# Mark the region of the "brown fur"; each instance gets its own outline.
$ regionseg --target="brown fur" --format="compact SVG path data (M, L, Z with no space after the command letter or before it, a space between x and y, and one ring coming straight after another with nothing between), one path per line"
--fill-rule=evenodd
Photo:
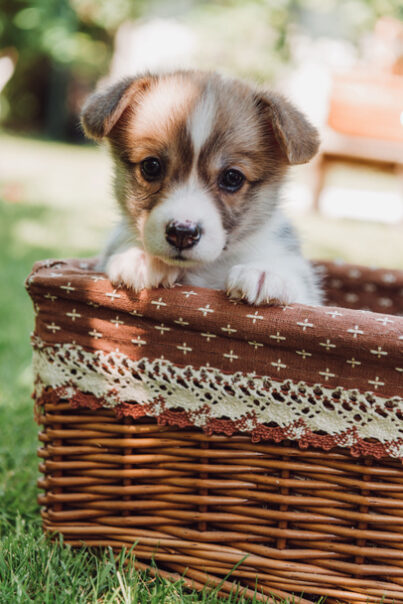
M186 127L186 121L197 99L200 89L197 82L190 81L181 73L174 76L149 77L147 87L144 83L145 78L141 78L142 85L141 96L130 94L126 96L126 105L108 136L115 162L118 166L119 177L115 179L115 192L123 210L136 217L140 211L150 211L169 191L175 184L186 179L190 172L193 161L193 146ZM151 120L139 127L137 109L140 102L147 103L147 96L154 92L162 81L168 82L172 80L181 92L181 104L170 111L165 120ZM141 177L140 162L147 157L157 157L163 160L165 168L162 181L148 182Z
M82 122L87 135L98 140L106 136L110 142L116 165L115 192L122 208L135 223L141 212L148 211L163 200L172 188L189 177L195 157L192 141L187 127L187 121L198 101L209 95L214 95L215 117L211 134L202 146L197 161L197 172L202 183L211 192L222 217L223 226L229 232L238 230L237 238L255 227L262 217L263 210L256 207L259 195L270 185L272 202L264 207L266 216L276 205L276 192L288 165L307 162L317 150L318 140L316 131L294 107L279 95L273 93L257 92L242 82L224 79L217 75L192 71L156 76L147 75L131 80L127 80L91 97L83 109ZM218 178L221 171L230 166L242 171L246 178L241 190L230 194L219 187ZM140 162L148 156L159 157L164 163L164 175L158 182L147 182L141 175ZM158 114L158 106L147 114L147 106L160 87L172 92L173 100L166 113Z
M227 231L234 232L242 221L245 227L241 231L246 232L245 214L248 210L260 220L259 213L254 211L254 201L261 188L268 184L273 187L282 180L286 167L278 147L278 143L270 127L255 105L252 91L249 86L237 81L223 81L217 76L213 76L212 84L216 98L216 116L212 133L201 150L198 162L198 169L201 179L212 192L222 216L224 227ZM217 184L218 165L222 167L236 166L246 177L245 185L236 193L226 193ZM251 220L250 229L255 225L255 221Z

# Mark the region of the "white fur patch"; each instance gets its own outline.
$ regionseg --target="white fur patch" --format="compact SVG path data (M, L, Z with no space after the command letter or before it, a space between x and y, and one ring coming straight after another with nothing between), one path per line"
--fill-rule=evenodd
M243 264L233 266L229 273L227 283L227 294L234 299L244 299L250 303L255 305L266 304L289 304L297 301L299 293L291 278L281 276L275 273L253 265Z
M175 282L179 275L179 269L176 267L169 266L155 258L152 258L142 250L136 247L132 247L123 252L112 255L107 262L106 271L111 282L116 285L123 284L133 290L138 292L146 288L158 287L162 285L166 287L171 287Z
M187 183L178 187L161 203L152 210L144 225L143 240L146 251L152 255L157 256L167 262L172 261L177 252L166 240L166 226L173 220L180 222L192 222L200 226L202 233L201 238L193 248L183 250L182 255L193 264L213 262L221 253L225 244L226 235L222 225L220 214L211 196L198 182L194 176Z
M172 123L178 115L186 113L192 100L195 95L195 88L192 82L176 78L171 79L161 79L156 86L153 86L150 91L146 92L143 101L136 108L136 118L133 123L134 130L133 135L137 137L147 136L151 128L158 128L162 129Z
M213 126L216 109L216 103L212 92L208 91L196 105L189 119L188 125L196 157L198 155L203 145L211 134Z
M231 237L228 242L228 248L215 262L186 271L181 280L184 284L202 287L213 287L217 289L226 289L229 296L236 298L242 298L255 305L281 303L286 304L295 303L313 305L321 303L321 296L319 284L310 265L297 250L289 250L278 234L279 226L284 219L279 211L270 221L262 220L262 227L245 239L231 246Z

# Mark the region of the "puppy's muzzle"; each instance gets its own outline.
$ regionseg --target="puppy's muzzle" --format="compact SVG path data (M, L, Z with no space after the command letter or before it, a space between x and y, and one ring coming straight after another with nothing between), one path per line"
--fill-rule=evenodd
M182 223L172 220L166 225L166 239L170 245L181 251L192 247L200 240L201 234L201 229L199 225L189 221Z

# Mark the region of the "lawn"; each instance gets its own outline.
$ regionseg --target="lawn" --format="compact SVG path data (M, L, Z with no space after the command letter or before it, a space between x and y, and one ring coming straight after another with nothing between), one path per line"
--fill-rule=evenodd
M33 326L33 315L30 301L24 290L23 283L35 260L51 257L86 256L96 253L101 245L107 229L115 218L109 191L110 168L104 152L91 147L75 147L6 135L0 135L0 273L1 279L0 322L0 603L61 603L208 602L221 602L215 593L201 595L184 590L181 583L172 584L136 572L121 558L116 561L108 550L102 554L83 550L78 552L60 544L52 544L42 536L39 510L36 502L37 456L37 429L32 414L29 334ZM296 219L298 227L303 228L307 254L329 258L341 257L347 260L399 267L403 262L403 239L399 228L342 221L329 222L317 216Z

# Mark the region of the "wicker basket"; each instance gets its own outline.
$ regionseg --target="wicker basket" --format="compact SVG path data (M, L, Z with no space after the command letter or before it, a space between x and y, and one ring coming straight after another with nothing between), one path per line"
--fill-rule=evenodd
M330 307L297 306L262 309L228 301L222 292L183 287L142 292L139 296L113 288L103 275L91 271L91 262L51 261L37 264L26 283L36 311L36 325L33 337L36 411L41 425L41 502L44 530L60 532L71 545L129 547L135 542L135 566L157 572L169 577L185 576L190 586L219 585L220 593L229 593L239 581L246 595L253 596L257 579L258 593L283 597L303 593L302 603L327 595L329 602L403 602L403 436L402 317L403 273L322 263Z

